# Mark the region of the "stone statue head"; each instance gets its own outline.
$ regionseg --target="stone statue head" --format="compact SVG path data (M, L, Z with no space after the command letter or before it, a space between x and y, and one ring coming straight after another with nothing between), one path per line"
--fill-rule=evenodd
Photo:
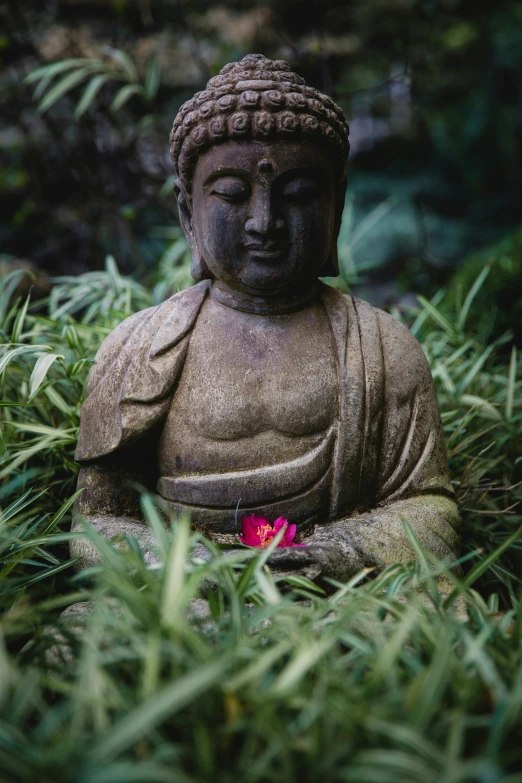
M260 294L282 294L293 288L309 285L319 276L338 274L336 243L341 220L346 182L344 172L349 150L348 130L342 110L327 96L312 88L283 61L272 61L257 53L225 66L217 76L209 80L207 87L182 106L175 120L170 138L170 151L177 179L175 183L181 223L192 251L192 274L196 279L217 278L235 289Z

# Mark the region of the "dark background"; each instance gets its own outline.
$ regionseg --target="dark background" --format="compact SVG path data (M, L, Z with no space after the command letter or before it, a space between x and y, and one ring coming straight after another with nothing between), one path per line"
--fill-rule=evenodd
M167 0L47 0L17 2L0 7L0 265L3 272L25 265L35 273L37 293L49 290L49 278L58 274L80 274L103 267L106 254L113 254L122 273L153 279L161 256L166 261L176 239L177 216L171 189L168 136L177 108L225 64L251 51L286 60L313 85L333 96L345 111L351 128L348 199L340 243L345 282L377 304L409 303L413 292L433 295L440 285L450 282L454 269L478 269L473 253L486 247L480 261L509 256L508 272L497 264L502 282L489 290L510 308L522 285L522 241L516 231L522 220L522 4L505 0L323 0L317 4L292 0L214 3ZM148 98L135 92L117 112L109 108L123 83L108 79L79 120L72 117L88 81L71 89L46 112L38 112L33 93L39 81L23 82L28 73L45 64L76 57L113 64L107 46L127 53L142 85L152 61L159 84ZM172 263L179 263L180 253L173 252Z

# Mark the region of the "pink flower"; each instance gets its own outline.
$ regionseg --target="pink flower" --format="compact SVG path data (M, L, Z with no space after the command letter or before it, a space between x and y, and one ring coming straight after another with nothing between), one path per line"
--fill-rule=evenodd
M287 520L281 517L275 520L272 527L268 519L252 514L251 516L242 516L242 535L238 536L242 543L248 546L262 548L266 548L281 529L284 528L284 534L277 547L301 547L305 545L294 542L296 531L296 524L289 525Z

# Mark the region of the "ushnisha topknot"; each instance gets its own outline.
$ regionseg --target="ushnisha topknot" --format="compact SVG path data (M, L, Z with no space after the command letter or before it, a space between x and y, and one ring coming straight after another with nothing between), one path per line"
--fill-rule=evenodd
M288 63L282 60L273 61L260 54L248 54L240 62L226 64L217 75L209 80L205 90L197 93L181 107L175 119L170 137L170 151L175 173L189 188L196 161L202 152L218 143L240 140L306 137L326 142L338 153L341 172L349 154L348 127L342 111L330 97L307 85L304 79L292 71Z

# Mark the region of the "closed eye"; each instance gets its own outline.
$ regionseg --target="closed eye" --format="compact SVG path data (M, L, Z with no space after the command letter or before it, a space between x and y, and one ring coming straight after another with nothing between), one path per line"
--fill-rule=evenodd
M236 177L223 177L214 181L210 192L227 201L236 202L242 201L249 197L250 193L250 189L247 183Z
M282 194L283 198L293 201L307 201L316 197L319 193L319 186L314 180L307 177L296 177L287 182L282 189Z

